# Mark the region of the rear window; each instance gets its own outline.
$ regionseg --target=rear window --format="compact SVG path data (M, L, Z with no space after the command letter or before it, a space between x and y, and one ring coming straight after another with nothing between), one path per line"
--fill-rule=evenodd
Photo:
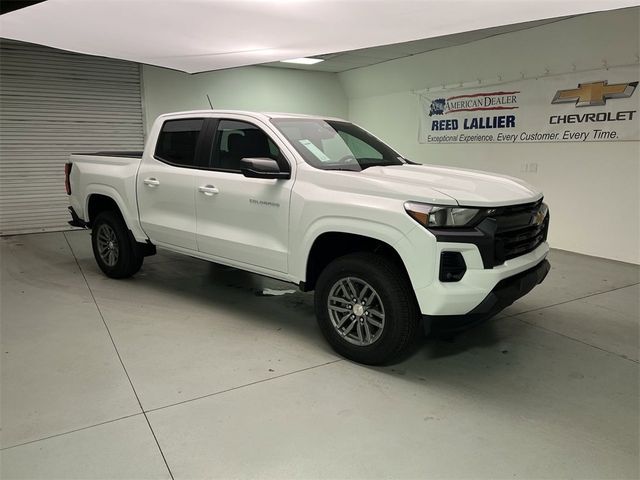
M156 147L155 154L156 158L175 165L191 167L195 166L196 148L199 136L204 123L204 119L180 119L176 120L169 120L164 123L161 130Z

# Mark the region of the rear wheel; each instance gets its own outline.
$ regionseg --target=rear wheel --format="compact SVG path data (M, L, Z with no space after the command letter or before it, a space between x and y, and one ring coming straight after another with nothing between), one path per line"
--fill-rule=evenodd
M112 278L126 278L132 276L141 268L144 257L140 247L130 233L123 219L116 211L106 211L99 214L93 222L92 227L92 245L94 256L99 267L106 275Z
M418 312L411 287L403 272L395 263L384 257L369 253L357 253L340 257L327 266L318 279L315 300L316 315L321 329L327 340L338 353L357 362L374 365L386 363L406 350L415 337L419 321Z

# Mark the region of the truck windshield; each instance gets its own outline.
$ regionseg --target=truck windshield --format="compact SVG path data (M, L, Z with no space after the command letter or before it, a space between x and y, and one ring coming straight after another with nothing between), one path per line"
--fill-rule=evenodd
M280 130L306 162L316 168L328 170L339 170L360 171L373 166L401 165L407 162L397 152L359 127L348 122L314 119L284 118L275 118L270 121Z

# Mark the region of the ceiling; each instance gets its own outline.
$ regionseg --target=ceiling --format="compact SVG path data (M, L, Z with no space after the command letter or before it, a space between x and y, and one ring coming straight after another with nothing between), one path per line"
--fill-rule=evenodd
M179 0L48 0L0 16L0 35L5 38L29 42L76 52L127 60L185 71L191 73L279 61L292 58L350 51L356 52L337 55L317 69L334 67L344 69L362 65L368 55L378 55L373 63L410 54L415 48L425 51L439 47L450 35L527 22L639 5L639 0ZM388 46L371 52L371 47ZM414 41L430 38L424 43Z
M549 19L490 28L455 34L363 49L319 55L314 56L325 60L323 62L312 65L308 65L274 62L264 64L271 67L301 69L306 70L330 72L336 73L367 66L434 50L464 44L498 35L539 26L559 21L570 17L563 17L559 18Z

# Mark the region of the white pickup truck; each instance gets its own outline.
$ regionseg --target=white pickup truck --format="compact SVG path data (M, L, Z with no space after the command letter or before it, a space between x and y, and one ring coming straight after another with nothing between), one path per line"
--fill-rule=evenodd
M367 364L386 363L408 347L423 321L427 328L451 331L494 315L540 283L549 271L547 236L550 215L539 191L519 180L489 173L413 163L361 127L340 119L299 115L210 110L161 115L152 126L144 152L105 152L72 155L65 169L73 225L91 228L94 256L101 270L111 278L130 277L141 268L144 256L154 254L157 247L294 283L303 291L315 290L315 310L321 330L334 349L346 357Z

